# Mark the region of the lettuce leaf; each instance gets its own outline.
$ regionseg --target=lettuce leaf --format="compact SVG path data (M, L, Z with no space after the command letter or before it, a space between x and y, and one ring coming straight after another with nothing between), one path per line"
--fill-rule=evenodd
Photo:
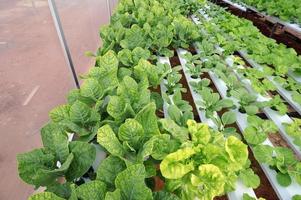
M90 200L95 199L95 200L99 199L103 199L105 198L106 190L106 185L102 182L98 180L96 180L94 181L88 182L83 184L76 188L76 194L79 199L84 200Z
M101 161L101 162L97 170L97 175L96 179L101 181L105 183L108 187L109 188L115 188L115 182L114 182L117 175L126 168L124 161L117 157L110 155L110 156Z
M194 169L193 161L188 161L188 159L196 153L192 148L186 148L177 150L177 151L166 156L163 160L160 165L160 169L163 176L169 179L177 179L181 178L185 175L191 171L195 170Z
M115 134L110 126L111 125L105 125L98 129L97 140L97 142L102 146L110 153L115 156L119 156L121 157L123 156L125 152L122 145L119 141Z
M74 158L71 163L69 168L65 176L68 181L71 181L84 175L92 165L95 159L96 155L96 151L95 147L91 144L84 142L77 141L73 141L69 143L69 147L70 151L74 156Z
M141 145L141 141L144 135L144 130L142 126L139 122L134 119L127 119L119 128L118 134L119 140L123 142L127 142L130 146L137 150L138 150Z
M144 181L146 174L144 166L141 164L135 164L137 165L132 165L130 166L126 169L118 174L115 180L116 189L119 189L120 191L121 196L121 200L151 200L153 199L151 190L146 186Z
M27 200L64 200L63 198L59 197L53 193L49 192L43 192L41 193L35 194L28 198L30 199Z
M138 113L137 114L135 118L142 126L144 130L145 135L149 137L151 136L160 134L160 131L158 125L156 113L156 106L154 102L148 104Z

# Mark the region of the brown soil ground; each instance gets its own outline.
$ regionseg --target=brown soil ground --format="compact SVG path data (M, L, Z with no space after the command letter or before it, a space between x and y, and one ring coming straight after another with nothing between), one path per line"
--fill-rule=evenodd
M47 0L5 0L0 2L0 58L1 62L0 73L0 149L0 200L15 200L26 199L34 191L32 186L27 185L19 179L17 172L16 154L29 151L42 145L39 130L48 120L48 113L52 108L65 102L67 92L74 87L70 72L65 61L48 6ZM101 25L108 23L109 16L105 0L67 1L57 1L58 9L77 73L81 74L86 72L93 63L92 59L84 57L84 52L89 50L95 51L100 44L98 31Z

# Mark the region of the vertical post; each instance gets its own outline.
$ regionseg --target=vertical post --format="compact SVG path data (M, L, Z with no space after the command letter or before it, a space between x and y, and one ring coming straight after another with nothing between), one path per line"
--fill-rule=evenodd
M79 82L77 76L73 63L71 56L71 54L68 46L65 37L61 23L57 9L55 2L55 0L48 0L48 2L50 10L54 23L60 42L64 55L66 62L71 72L74 82L75 86L78 88L80 88Z
M109 0L107 0L107 5L109 16L110 18L112 14L111 7L111 1Z

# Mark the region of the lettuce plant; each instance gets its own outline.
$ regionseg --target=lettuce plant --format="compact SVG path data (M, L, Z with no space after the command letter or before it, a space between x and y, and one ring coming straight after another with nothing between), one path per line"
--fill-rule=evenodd
M148 81L145 79L137 83L134 79L128 76L126 76L123 80L118 86L116 95L112 96L110 96L107 107L107 113L115 120L119 122L123 121L127 118L130 117L134 117L137 112L138 112L146 105L150 102L150 92L148 89L148 85L149 87Z
M251 84L254 90L259 93L262 94L264 94L269 91L275 91L276 89L275 85L265 77L269 74L254 68L248 68L246 69L240 70L243 72L245 77L251 81Z
M172 24L174 27L175 34L173 39L174 47L177 47L188 48L190 44L191 44L199 38L199 32L198 28L194 25L192 21L183 16L177 16L179 17L175 17L172 23Z
M193 55L189 52L184 55L183 54L183 58L185 58L187 63L186 64L185 66L188 68L190 75L191 73L191 78L195 78L194 79L201 77L199 76L203 74L203 73L208 71L204 66L201 60L200 59L200 55Z
M296 91L295 90L292 94L292 99L300 105L301 105L301 93L300 93Z
M217 125L219 131L223 133L225 137L234 136L240 139L241 138L239 134L237 133L236 128L232 127L227 127L225 126L230 125L236 122L236 116L234 112L232 111L228 111L224 113L223 113L221 117L216 117L212 118L213 122Z
M301 23L301 19L300 14L301 13L300 9L297 5L301 3L300 1L294 2L296 1L287 1L281 0L273 2L256 0L235 0L236 2L241 3L245 3L245 4L250 6L254 6L260 11L266 12L267 14L272 16L276 16L285 21L289 21L295 23Z
M227 97L230 97L231 96L231 92L237 90L241 90L239 89L243 86L242 85L239 81L237 77L233 74L229 74L231 75L226 76L223 78L222 78L224 81L227 87Z
M168 104L168 117L174 121L179 125L182 126L186 126L187 120L192 119L194 118L192 110L192 106L187 101L183 100L182 101L182 96L180 91L178 90L171 96L163 95L164 97L165 102Z
M243 134L245 139L249 144L256 145L260 144L266 140L269 134L272 134L277 132L278 130L277 126L271 121L269 120L264 120L255 115L253 116L248 116L247 122L248 120L248 125L246 129L244 130Z
M257 102L257 96L248 92L246 89L242 88L241 88L237 90L233 90L230 92L233 97L237 99L238 99L240 107L239 106L239 111L242 113L246 113L250 115L256 115L254 114L258 113L259 109L264 106L261 102Z
M204 8L206 12L211 18L204 27L209 27L205 30L211 35L215 35L215 40L222 44L224 40L219 40L218 37L223 36L220 38L227 38L227 42L233 40L237 46L236 45L237 50L246 50L249 57L255 61L263 66L267 66L273 70L273 75L281 76L284 77L288 72L290 70L298 72L300 68L300 56L298 56L295 50L291 48L287 48L284 44L277 44L273 39L265 37L250 21L243 19L237 17L218 7L211 4L210 9ZM264 87L272 86L269 84ZM215 28L211 27L215 26Z
M168 57L172 57L173 55L173 51L169 49L168 48L172 42L173 40L174 33L174 29L172 25L157 24L155 28L151 29L149 34L153 42L152 41L151 49L159 55L163 55Z
M295 118L294 118L292 123L284 123L285 129L287 134L291 136L294 140L293 142L301 148L301 119Z
M276 177L279 184L285 187L289 186L291 183L293 178L298 184L301 184L301 178L300 174L301 170L301 162L297 160L292 150L288 148L284 147L274 147L266 145L259 145L254 147L254 155L257 160L261 163L264 163L268 165L272 168L277 172L277 176Z
M285 78L287 79L277 76L274 80L281 84L284 88L290 91L296 91L300 93L301 91L301 87L299 83L297 81L290 77Z
M204 79L194 86L203 97L201 104L208 117L212 117L220 130L213 130L204 124L199 124L192 120L193 116L191 107L187 102L182 100L181 92L186 91L179 82L181 78L180 68L175 68L171 71L164 65L153 65L156 55L172 56L172 48L187 48L202 36L199 30L186 15L196 11L203 1L195 0L121 0L111 20L111 24L101 28L100 34L103 46L94 54L90 54L95 60L95 67L91 68L87 74L82 76L83 82L81 88L69 92L66 104L53 109L50 113L51 122L41 129L43 147L17 156L20 179L36 187L45 186L45 192L33 195L30 199L35 200L45 199L58 200L64 199L77 200L106 199L131 200L192 199L197 198L207 200L234 190L238 177L248 187L256 188L259 184L259 179L250 168L247 146L235 136L235 129L227 126L235 122L236 118L233 112L226 112L219 118L214 113L233 106L233 101L221 100L219 95L208 88L211 81ZM200 56L187 55L187 59L196 66L194 75L204 70L214 69L217 73L229 75L221 54L215 47L215 43L221 43L228 53L232 52L244 37L234 37L235 30L229 38L224 30L217 33L217 38L209 38L203 49L208 60L203 63L199 60ZM159 120L156 115L158 100L158 93L150 92L149 87L156 88L165 76L168 94L173 95L168 101L168 111L170 118ZM107 153L107 157L97 166L96 149L100 147ZM291 176L298 177L300 165L289 162L294 164L294 170L283 164ZM150 182L158 179L165 182L165 187L159 192ZM230 29L231 25L242 25L231 20L222 27ZM250 35L241 28L235 27L240 34ZM234 90L234 80L229 80L228 87ZM74 132L73 141L69 141L68 136ZM233 45L227 45L226 41L231 38ZM285 49L272 55L279 55L286 51ZM277 159L277 168L281 163L281 159ZM283 65L288 62L278 61ZM282 175L287 172L281 169ZM210 28L207 23L204 27Z
M216 196L222 195L226 192L233 190L237 176L244 168L248 159L248 153L247 146L235 137L231 136L225 139L221 133L212 130L205 124L199 124L190 119L187 123L191 140L187 141L183 147L165 157L160 165L161 173L166 179L166 189L169 191L179 195L181 199L193 199L197 198L202 199L211 199Z
M282 87L289 91L291 91L292 97L293 100L297 103L301 105L301 86L297 81L290 77L284 78L278 76L274 78L274 80L281 84Z
M135 24L133 25L132 25L130 29L126 29L124 34L124 38L120 41L120 45L122 48L132 50L136 48L136 47L147 48L150 46L150 38L147 37L147 35L146 31L142 28Z
M151 55L149 51L140 47L137 47L132 50L132 51L128 49L122 49L122 50L118 52L118 59L124 66L128 67L132 67L137 65L140 59L144 59L145 60L149 59Z
M194 81L189 82L189 83L192 87L195 92L199 92L205 89L205 88L209 88L208 86L210 85L211 81L209 79L205 78L204 78L199 81L198 82Z
M220 99L220 95L218 93L214 93L208 88L204 88L204 90L203 90L198 93L202 96L202 100L196 103L200 106L200 109L204 110L207 118L214 118L215 114L215 112L221 111L224 108L230 108L234 105L233 104L232 100L228 99Z
M174 94L174 92L178 90L183 92L187 91L186 90L181 83L179 83L182 77L182 75L178 72L183 68L181 66L175 67L169 72L166 77L166 81L165 84L164 84L167 89L167 94L170 95Z
M270 107L272 107L270 108L279 112L279 114L284 115L286 114L288 110L286 104L283 102L285 102L279 95L275 95L270 101L268 101L266 105Z
M68 137L59 132L61 130L49 130L54 128L51 124L43 128L43 143L45 147L21 154L17 155L19 175L23 181L36 187L43 186L50 186L59 184L59 178L63 177L68 181L73 181L86 173L94 161L96 154L95 146L84 142L76 141L68 142ZM51 138L56 138L56 140L51 140Z

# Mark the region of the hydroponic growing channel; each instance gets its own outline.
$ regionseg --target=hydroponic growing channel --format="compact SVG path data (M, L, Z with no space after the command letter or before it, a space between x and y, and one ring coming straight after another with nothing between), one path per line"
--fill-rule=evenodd
M152 200L195 200L227 199L231 200L274 199L301 199L301 66L301 58L294 49L265 36L248 20L233 15L223 8L213 3L196 0L121 0L111 19L110 25L101 28L100 34L103 44L96 53L88 52L88 56L95 60L95 66L86 74L82 76L83 82L80 89L71 90L67 96L68 103L57 107L50 111L50 122L40 130L44 147L17 156L20 179L38 188L43 187L44 191L33 195L28 199L37 200L59 200L63 199L76 200Z

